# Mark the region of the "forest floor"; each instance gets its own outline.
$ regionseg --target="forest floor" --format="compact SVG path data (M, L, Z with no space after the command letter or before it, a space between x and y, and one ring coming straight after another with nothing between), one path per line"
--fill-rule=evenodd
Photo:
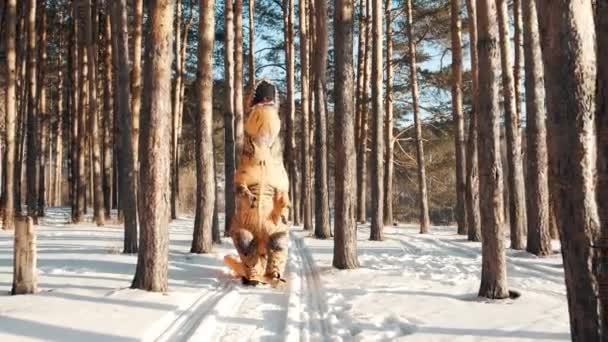
M537 258L525 252L508 250L508 273L510 287L522 294L516 300L492 301L477 298L481 265L480 244L467 242L465 237L455 235L455 227L433 227L430 235L419 235L415 224L386 228L386 241L368 242L369 229L364 226L358 231L359 270L339 271L331 267L333 240L313 240L308 233L295 228L291 235L289 264L287 273L288 285L283 290L264 287L243 287L222 263L223 255L235 252L228 238L209 255L189 254L193 218L174 220L170 227L169 293L161 294L129 289L137 256L121 254L123 233L119 225L96 226L92 224L68 225L69 210L53 207L37 228L38 250L39 294L24 296L10 296L12 277L12 233L0 232L0 341L193 341L389 341L557 341L570 339L562 262L559 253L546 258Z

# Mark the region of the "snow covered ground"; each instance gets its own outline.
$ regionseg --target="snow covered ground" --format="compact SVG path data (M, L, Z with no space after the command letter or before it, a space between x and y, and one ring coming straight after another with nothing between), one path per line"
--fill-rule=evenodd
M166 295L129 289L137 256L120 254L122 243L122 230L116 224L98 228L92 224L68 225L69 211L54 207L38 228L38 248L39 294L26 296L9 296L12 279L12 234L0 231L0 341L255 341L523 341L528 340L557 341L570 339L561 256L538 258L522 251L508 251L508 268L510 287L522 293L519 299L494 302L477 298L480 270L480 244L467 242L464 237L455 235L453 227L433 227L432 234L421 236L412 225L386 228L386 242L368 242L369 229L363 226L358 233L360 270L340 271L331 268L333 241L308 238L308 233L295 229L291 237L288 273L289 284L283 289L243 287L238 279L232 277L222 263L223 255L235 252L228 238L209 255L189 254L193 220L189 217L171 223L170 290Z

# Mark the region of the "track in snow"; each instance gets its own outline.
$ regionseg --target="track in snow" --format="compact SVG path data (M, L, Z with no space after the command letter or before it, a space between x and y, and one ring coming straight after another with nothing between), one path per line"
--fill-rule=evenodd
M536 277L560 284L564 282L563 274L561 271L549 268L541 265L533 264L519 260L506 254L506 262L520 271L524 270L532 276ZM452 241L441 239L436 236L427 237L415 236L411 234L407 234L408 239L411 239L433 244L439 249L447 249L452 251L456 255L461 255L473 258L481 257L481 252ZM404 246L421 252L421 248L408 241L400 239L395 239L398 241Z
M175 319L155 341L161 342L202 341L266 340L273 341L322 341L329 340L331 336L331 327L326 318L328 312L319 274L311 254L300 237L290 234L291 242L286 277L289 283L283 288L272 288L268 286L248 287L240 285L240 279L231 279L225 282L216 289L201 295L189 308L177 315Z

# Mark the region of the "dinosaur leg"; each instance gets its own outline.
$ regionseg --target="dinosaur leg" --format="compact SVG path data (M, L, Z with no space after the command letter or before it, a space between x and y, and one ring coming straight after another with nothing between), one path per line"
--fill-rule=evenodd
M275 279L281 279L284 275L285 268L287 260L288 245L289 239L287 230L270 234L268 242L268 260L266 270L266 276Z
M231 235L235 246L244 266L246 278L251 279L257 276L256 266L258 263L258 254L257 252L258 242L250 231L240 228L231 229Z

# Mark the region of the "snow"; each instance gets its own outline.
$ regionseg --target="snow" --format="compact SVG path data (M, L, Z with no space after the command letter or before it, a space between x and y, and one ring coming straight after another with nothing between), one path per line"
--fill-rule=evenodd
M522 294L515 300L492 301L477 298L481 263L480 245L455 234L455 227L433 227L430 235L420 235L413 224L385 228L386 241L368 242L369 228L365 225L358 230L359 269L342 271L331 268L333 241L311 239L308 233L295 228L291 237L287 278L289 284L281 288L243 287L222 263L223 255L235 252L228 238L209 255L189 254L193 218L181 218L170 223L170 292L162 294L129 289L137 256L121 254L123 231L116 223L97 228L93 223L69 225L69 209L52 208L37 228L39 291L36 295L10 296L12 277L12 232L0 232L0 341L243 341L533 341L557 341L570 339L561 255L539 258L525 252L508 250L509 286Z

